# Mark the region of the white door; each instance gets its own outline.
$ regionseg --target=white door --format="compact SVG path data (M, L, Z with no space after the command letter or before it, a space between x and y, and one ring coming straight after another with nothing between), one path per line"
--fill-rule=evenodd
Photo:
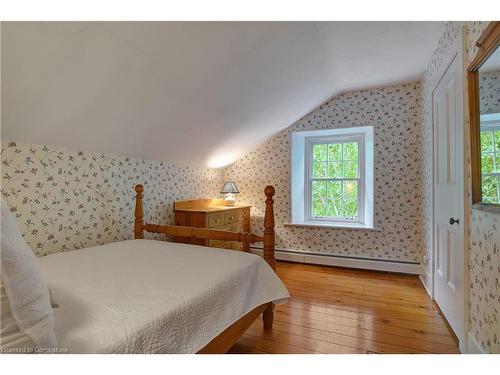
M458 54L457 54L440 80L433 93L434 141L434 267L434 298L457 336L461 342L463 338L464 284L463 207L463 172L464 168L463 153L463 93L462 64Z

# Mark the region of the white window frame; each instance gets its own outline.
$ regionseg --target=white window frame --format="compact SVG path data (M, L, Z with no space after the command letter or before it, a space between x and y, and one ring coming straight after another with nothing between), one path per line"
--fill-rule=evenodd
M290 170L291 182L291 221L289 225L341 227L376 229L373 225L374 209L374 134L372 126L356 127L292 132L290 136L291 150ZM363 139L358 149L360 162L359 167L359 177L361 181L358 187L358 216L357 220L334 218L319 218L311 217L310 211L311 199L311 189L308 183L312 160L312 149L311 142L318 142L331 143L336 140L340 141L350 139Z
M364 209L365 203L364 195L365 187L364 152L364 135L357 133L344 135L315 137L307 137L305 141L306 147L305 166L305 193L304 197L305 217L305 222L329 222L354 223L364 225L365 221ZM311 204L312 202L312 184L314 180L337 181L356 180L358 183L358 213L355 218L339 217L313 217ZM313 146L319 144L347 143L345 142L356 142L358 145L358 178L330 178L316 179L312 177L313 165ZM343 163L343 154L342 161Z
M480 116L480 134L483 132L492 132L500 130L500 113L495 113L491 114L485 114ZM500 150L497 150L495 141L493 138L493 152L488 153L493 155L493 165L497 171L496 159L496 155L500 155ZM498 181L500 178L500 173L496 172L490 173L484 173L480 171L482 181L484 175L485 176L496 177ZM497 197L500 197L500 184L497 183ZM481 149L480 152L480 159L482 159L483 154ZM481 187L481 195L482 193L482 185Z

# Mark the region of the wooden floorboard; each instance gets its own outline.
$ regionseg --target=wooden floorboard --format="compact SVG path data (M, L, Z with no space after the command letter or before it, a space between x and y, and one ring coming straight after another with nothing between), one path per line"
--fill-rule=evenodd
M283 262L279 262L277 268L278 274L288 288L292 297L286 304L276 306L273 330L268 332L263 331L262 319L258 319L228 352L236 354L255 354L360 353L455 353L459 352L456 338L450 330L437 305L428 297L417 276L401 275L381 272L318 266Z

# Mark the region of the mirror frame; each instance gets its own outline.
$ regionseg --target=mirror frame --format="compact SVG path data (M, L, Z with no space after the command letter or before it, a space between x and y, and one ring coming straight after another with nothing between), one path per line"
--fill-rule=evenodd
M488 58L500 45L500 21L491 21L475 44L478 49L476 55L467 70L468 91L469 99L470 125L471 157L472 202L474 208L489 208L500 209L500 204L486 203L482 201L481 177L480 136L480 113L479 78L478 70Z

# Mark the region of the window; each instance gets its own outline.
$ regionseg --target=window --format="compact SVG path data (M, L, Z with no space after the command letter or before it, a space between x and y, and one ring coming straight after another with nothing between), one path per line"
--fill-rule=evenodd
M350 137L331 137L311 138L307 140L308 163L306 188L307 200L307 221L318 220L327 220L361 222L360 218L363 217L364 202L361 198L362 194L363 179L360 170L363 166L363 160L361 156L363 147L363 136L352 136Z
M373 227L373 129L369 127L358 127L360 128L333 129L292 133L292 222L296 224L307 224L369 227Z
M500 114L481 115L481 132L480 136L481 150L481 162L482 202L500 204Z

